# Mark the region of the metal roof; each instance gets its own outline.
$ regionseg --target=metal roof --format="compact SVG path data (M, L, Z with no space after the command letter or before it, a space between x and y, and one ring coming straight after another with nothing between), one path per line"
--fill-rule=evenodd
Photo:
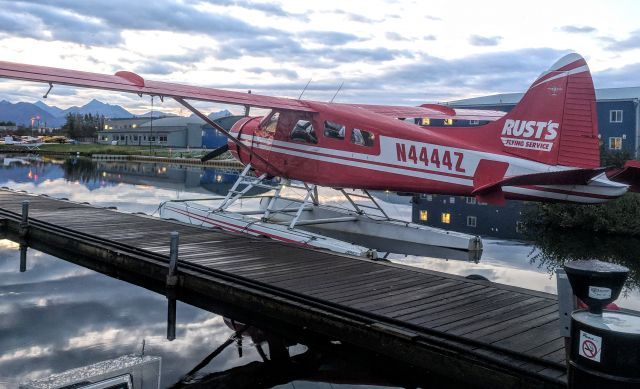
M153 119L153 127L185 127L190 124L194 124L201 125L205 124L204 120L197 117L186 117L176 116L174 117L169 117L158 119ZM148 121L139 125L139 127L151 127L151 121Z
M451 101L446 103L447 105L456 106L479 106L486 105L490 106L499 105L513 105L518 103L524 94L525 93L506 93L502 94L498 94ZM627 87L623 88L606 88L596 89L596 101L615 100L625 100L640 99L640 87Z

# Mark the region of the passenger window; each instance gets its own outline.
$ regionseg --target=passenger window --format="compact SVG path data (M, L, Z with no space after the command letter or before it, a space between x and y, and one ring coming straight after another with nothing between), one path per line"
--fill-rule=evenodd
M345 127L344 125L329 121L324 121L324 135L327 137L342 140L345 138Z
M298 120L292 131L290 135L291 140L297 141L301 141L306 143L310 143L317 144L318 141L311 121L305 120Z
M374 141L375 137L373 133L367 131L354 128L351 134L351 143L358 145L369 147L374 147Z
M274 112L269 119L269 121L264 125L263 130L267 132L274 133L276 132L278 120L279 118L279 112Z

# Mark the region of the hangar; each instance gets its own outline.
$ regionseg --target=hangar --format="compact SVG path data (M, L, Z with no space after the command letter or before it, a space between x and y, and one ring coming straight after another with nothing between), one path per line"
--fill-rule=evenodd
M98 143L105 144L131 145L146 146L152 145L176 148L216 148L225 144L227 140L225 136L198 117L184 117L176 116L149 120L149 118L121 119L111 119L105 122L105 128L98 132ZM214 121L228 131L242 116L228 116L214 119Z

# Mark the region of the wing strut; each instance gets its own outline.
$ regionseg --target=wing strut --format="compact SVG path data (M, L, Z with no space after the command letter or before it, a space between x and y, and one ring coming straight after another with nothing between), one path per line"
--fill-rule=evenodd
M254 152L251 148L247 146L229 132L209 118L204 114L191 105L182 98L173 96L173 99L185 107L193 113L199 117L214 128L222 133L230 140L249 154L259 160L267 166L269 166L278 175L282 175L282 172L272 164L268 162L265 158Z

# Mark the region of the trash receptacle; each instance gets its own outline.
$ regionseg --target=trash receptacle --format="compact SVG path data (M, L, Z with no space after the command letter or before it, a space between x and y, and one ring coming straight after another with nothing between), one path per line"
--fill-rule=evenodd
M568 376L570 388L615 388L619 389L640 388L640 315L619 311L610 311L602 309L618 297L628 274L628 269L622 266L599 261L574 261L566 264L565 269L575 295L587 305L588 309L577 310L572 313L570 355Z

